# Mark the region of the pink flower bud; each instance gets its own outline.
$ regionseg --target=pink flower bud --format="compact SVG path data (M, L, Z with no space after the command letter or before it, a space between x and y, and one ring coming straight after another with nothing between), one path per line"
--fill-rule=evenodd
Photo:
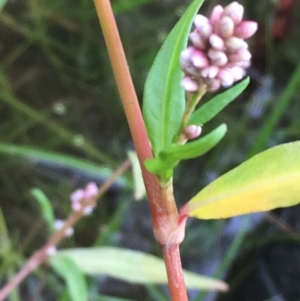
M98 188L96 184L93 182L91 182L87 184L85 188L85 192L84 197L87 201L88 200L95 197L96 196L98 192Z
M237 2L232 2L224 8L224 12L223 12L222 16L227 16L231 18L235 25L239 24L242 21L244 12L244 7Z
M227 39L225 43L228 50L233 52L239 50L239 49L248 48L248 44L243 40L239 38L235 37L230 37L232 38Z
M233 76L231 72L227 69L222 69L218 74L218 78L219 78L223 87L228 87L232 85L234 80L233 81Z
M190 125L186 127L185 126L184 132L185 138L191 140L189 139L194 139L200 136L200 135L202 131L202 130L201 126L195 125Z
M80 202L72 202L72 206L71 206L73 211L77 212L81 210L82 210L82 206Z
M208 60L206 56L202 51L198 50L196 51L195 51L191 59L192 64L196 67L199 68L203 68L208 66L209 64Z
M81 202L84 197L84 190L80 189L78 189L74 191L70 196L71 203L72 202Z
M224 42L224 40L222 38L215 34L212 34L209 38L209 42L212 47L217 50L223 50L225 45Z
M218 73L219 72L219 68L216 66L212 65L205 68L201 71L201 73L202 77L206 78L210 78L210 79L215 77Z
M229 61L232 62L249 61L251 58L251 54L248 49L241 49L236 52L230 54L229 57Z
M234 24L231 18L227 16L223 16L219 23L219 30L218 30L222 38L228 38L233 35L234 31Z
M181 82L181 86L183 87L185 91L190 92L194 92L198 91L199 87L199 85L197 81L193 79L189 76L186 76L182 78Z
M208 18L200 14L196 15L196 16L194 20L194 24L197 30L201 31L203 27L204 26L208 24L209 22Z
M189 38L193 45L198 48L204 50L206 47L206 43L197 31L192 32L189 36Z
M218 22L219 22L219 21L224 10L222 6L220 5L218 5L214 7L211 14L210 18L210 22L214 25Z
M205 24L200 30L198 28L197 30L200 35L202 39L206 41L212 33L213 31L212 25L209 23Z
M195 47L190 46L190 47L187 48L182 51L180 55L180 61L184 63L190 63L192 56L196 50Z
M243 78L245 74L245 70L243 68L236 66L232 68L228 68L229 70L232 74L234 81L237 81Z
M228 61L227 55L222 51L211 49L208 51L208 55L211 60L212 60L214 65L220 66L224 66Z
M252 36L257 30L258 26L257 22L251 21L242 21L241 23L237 25L234 29L234 36L235 36L242 39L246 39Z
M82 214L86 215L90 215L93 211L94 207L92 206L86 206L84 209L84 213Z
M54 229L59 230L62 228L63 228L63 227L65 223L65 221L61 220L55 220L54 225ZM70 227L66 229L65 232L65 236L72 236L74 232L73 228Z

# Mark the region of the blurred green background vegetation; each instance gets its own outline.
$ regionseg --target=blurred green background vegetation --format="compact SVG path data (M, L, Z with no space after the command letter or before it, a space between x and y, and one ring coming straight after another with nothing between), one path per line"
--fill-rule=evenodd
M0 243L0 283L4 283L6 276L14 274L26 260L47 238L46 226L37 204L28 191L36 186L44 191L51 201L57 218L65 218L70 213L69 194L93 179L100 185L126 158L133 145L117 91L93 2L85 0L62 1L8 0L0 15L0 167L1 238ZM230 130L221 143L204 157L186 162L177 168L175 176L177 201L180 206L206 184L252 155L269 147L285 142L298 140L300 135L300 50L300 6L298 0L266 0L258 1L244 0L247 19L257 20L260 29L250 43L254 61L249 71L252 82L246 92L205 128L204 133L224 121ZM231 293L221 296L190 291L191 300L280 300L295 301L300 299L300 292L281 284L300 275L300 268L288 270L287 275L268 267L279 266L279 261L264 262L264 257L271 259L270 245L280 246L284 258L289 258L300 265L299 224L296 217L300 210L296 207L266 215L262 214L225 221L206 222L191 220L187 228L187 237L181 248L184 266L196 272L226 278L232 286ZM158 255L160 251L153 238L148 206L145 201L137 202L133 200L132 179L129 171L124 180L116 183L100 201L94 213L76 225L74 237L64 241L59 247L113 245L135 249ZM168 33L189 4L190 0L114 0L112 2L130 68L138 95L141 101L145 79L156 54ZM63 281L46 265L30 276L12 296L10 300L69 300ZM102 294L137 300L167 300L166 287L150 287L135 286L103 277L89 279L91 300L105 300ZM62 161L52 162L42 151L54 152L86 160L99 168L99 173L77 167L81 162L66 166ZM216 4L227 5L230 1L205 1L201 11L204 15ZM18 155L14 145L27 147ZM291 263L280 262L284 268ZM279 295L282 299L272 299Z

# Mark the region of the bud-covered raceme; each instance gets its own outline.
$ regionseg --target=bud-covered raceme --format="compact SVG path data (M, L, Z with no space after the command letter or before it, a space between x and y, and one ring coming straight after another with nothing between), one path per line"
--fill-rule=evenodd
M239 80L245 75L245 71L250 65L251 54L248 49L248 44L243 40L252 36L257 31L257 23L253 21L242 21L244 10L243 6L237 2L233 2L224 8L220 4L213 8L210 19L200 14L195 17L194 22L195 29L191 33L189 37L191 45L182 51L180 57L180 65L185 74L184 78L182 79L181 84L186 91L191 92L196 92L202 84L206 84L209 91L214 91L220 88L221 86L226 87L231 86L234 82Z
M78 189L75 191L70 195L70 199L72 204L72 209L75 211L79 211L83 209L84 207L84 214L86 215L90 214L93 210L95 203L94 205L90 205L88 206L83 203L86 202L96 197L98 193L98 188L96 184L92 182L91 182L86 185L85 189Z

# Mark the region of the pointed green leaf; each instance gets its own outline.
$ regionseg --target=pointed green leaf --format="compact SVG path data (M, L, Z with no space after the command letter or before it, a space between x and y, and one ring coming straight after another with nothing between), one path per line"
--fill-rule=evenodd
M85 249L82 248L59 251L55 256L65 256L73 260L83 272L89 275L98 275L105 274L112 277L133 283L146 284L167 284L167 277L163 260L157 257L137 251L113 247L98 247ZM224 282L190 272L186 271L184 272L187 288L211 290L209 289L226 290L227 286Z
M184 90L180 85L180 81L183 75L179 65L179 61L180 53L186 46L192 22L199 8L204 0L195 0L189 7L183 16L176 25L171 32L164 43L157 56L147 78L144 91L143 109L143 113L149 137L155 156L157 156L160 150L170 145L173 138L179 127L184 110L185 104L185 95Z
M248 77L238 84L222 93L217 95L195 111L193 113L188 122L188 124L192 125L202 125L209 121L221 111L240 94L242 93L249 83L249 79Z
M210 133L203 137L192 142L182 145L174 145L168 148L163 150L159 153L159 157L163 159L176 160L191 159L200 156L204 154L216 145L224 136L227 130L226 124L222 124Z
M51 266L54 268L57 273L63 277L67 284L68 290L72 301L88 301L88 292L86 280L84 275L78 267L77 265L70 257L66 256L57 255L53 255L50 259Z
M286 207L295 205L300 202L300 141L284 144L272 148L253 157L234 169L225 174L207 186L194 197L190 201L184 209L189 216L196 217L202 219L212 219L225 218L254 212L271 210L280 207Z
M50 230L53 230L55 219L52 206L50 201L43 191L38 188L32 188L30 192L33 197L37 200L40 206L41 212Z

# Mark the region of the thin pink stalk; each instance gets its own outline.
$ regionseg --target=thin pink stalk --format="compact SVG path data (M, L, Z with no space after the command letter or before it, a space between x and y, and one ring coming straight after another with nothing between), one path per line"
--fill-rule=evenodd
M178 229L178 214L176 204L173 195L172 182L165 186L161 186L156 176L148 172L143 163L145 160L153 157L146 129L128 66L112 9L109 0L94 0L95 5L106 43L113 70L132 136L141 167L151 212L154 234L156 239L161 246L163 251L169 282L170 293L173 301L184 301L188 300L183 277L179 252L179 241L171 239L172 235ZM175 296L180 295L180 300Z
M31 256L23 268L0 290L0 301L3 301L9 294L16 287L34 270L47 260L49 248L55 246L65 237L65 233L67 229L73 226L84 214L84 209L89 206L94 205L97 200L107 191L120 175L124 173L128 169L130 165L130 161L126 160L114 173L104 184L100 186L97 195L89 200L84 204L82 209L78 211L73 211L65 222L63 227L53 235L45 245Z

